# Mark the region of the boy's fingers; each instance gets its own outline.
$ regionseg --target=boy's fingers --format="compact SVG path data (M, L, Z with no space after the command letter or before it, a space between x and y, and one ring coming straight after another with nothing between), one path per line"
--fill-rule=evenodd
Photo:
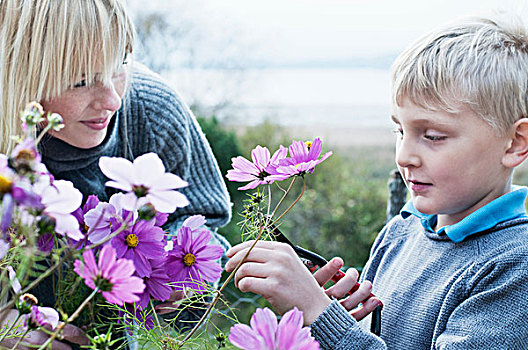
M255 247L245 259L245 263L250 262L256 262L263 263L269 260L270 258L269 250L259 248ZM225 266L225 270L228 272L233 271L240 261L240 260L244 258L249 248L247 248L237 252L234 256L232 256Z
M372 284L368 281L364 281L360 286L358 290L351 295L345 299L341 300L341 305L346 309L350 311L355 308L363 301L369 298L370 293L372 289Z
M226 253L227 257L231 258L233 256L240 251L246 249L250 248L253 244L255 240L249 240L251 241L246 241L236 245L230 248ZM258 247L264 249L276 249L282 245L284 244L273 241L258 241L255 247Z
M314 277L317 281L320 286L324 286L339 270L344 264L341 258L336 257L332 259L331 258L330 262L325 265L318 270L313 274Z
M349 291L356 285L359 275L358 271L353 268L349 268L346 273L344 277L326 291L328 295L340 299L346 296Z
M271 271L268 264L258 263L247 262L242 265L235 275L235 286L239 287L239 281L243 279L248 277L261 278L265 278L269 276Z
M359 307L352 311L350 314L358 321L362 320L363 318L375 310L377 306L379 306L381 302L377 298L373 297L371 297Z

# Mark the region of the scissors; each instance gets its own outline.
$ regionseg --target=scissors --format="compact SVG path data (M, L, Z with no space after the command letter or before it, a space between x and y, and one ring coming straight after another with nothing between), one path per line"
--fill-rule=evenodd
M280 230L276 225L269 223L268 226L268 230L271 234L278 242L285 243L292 247L296 253L306 266L312 273L327 264L329 261L320 255L292 243ZM384 304L380 304L372 313L371 328L371 332L379 336L381 331L381 310ZM335 283L343 278L345 275L344 271L339 270L332 276L331 280ZM350 295L357 291L361 284L357 282L351 290L346 293ZM370 293L369 297L375 297L374 293Z

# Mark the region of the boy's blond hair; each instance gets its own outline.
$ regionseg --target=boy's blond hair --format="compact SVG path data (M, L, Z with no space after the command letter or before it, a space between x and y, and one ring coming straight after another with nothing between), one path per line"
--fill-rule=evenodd
M472 18L457 21L432 32L421 38L399 55L392 68L392 106L401 105L403 99L408 99L416 105L428 109L456 112L462 103L467 105L501 134L505 134L516 120L528 116L528 32L519 19L511 18L508 23L484 18Z
M34 100L39 101L59 96L63 92L82 80L91 85L95 79L107 84L114 74L121 69L125 54L132 52L134 33L133 25L120 0L0 0L0 112L1 118L0 129L0 152L7 153L13 146L12 135L21 133L19 113L27 103Z

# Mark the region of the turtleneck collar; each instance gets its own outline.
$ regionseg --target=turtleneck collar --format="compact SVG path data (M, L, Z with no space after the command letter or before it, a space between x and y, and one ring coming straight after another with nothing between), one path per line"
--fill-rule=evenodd
M52 174L84 168L97 161L102 155L113 156L118 155L117 145L118 147L119 111L109 124L107 135L101 144L95 147L88 149L84 149L73 146L57 138L50 136L45 136L39 145L39 151L42 156L42 161Z

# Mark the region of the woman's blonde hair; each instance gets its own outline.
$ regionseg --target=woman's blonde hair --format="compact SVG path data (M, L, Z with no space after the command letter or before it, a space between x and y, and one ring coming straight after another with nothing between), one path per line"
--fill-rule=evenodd
M120 0L0 0L0 111L1 115L0 152L6 153L14 146L10 136L21 134L20 112L28 102L54 98L84 79L89 86L95 79L107 84L114 74L120 70L126 55L132 51L134 36L133 24Z
M462 103L469 106L474 112L495 128L498 134L505 134L514 122L523 117L528 117L528 34L520 19L510 17L507 23L484 18L470 18L461 20L438 29L416 41L399 56L392 67L392 106L398 106L406 99L423 108L435 110L439 109L451 112L457 112Z

